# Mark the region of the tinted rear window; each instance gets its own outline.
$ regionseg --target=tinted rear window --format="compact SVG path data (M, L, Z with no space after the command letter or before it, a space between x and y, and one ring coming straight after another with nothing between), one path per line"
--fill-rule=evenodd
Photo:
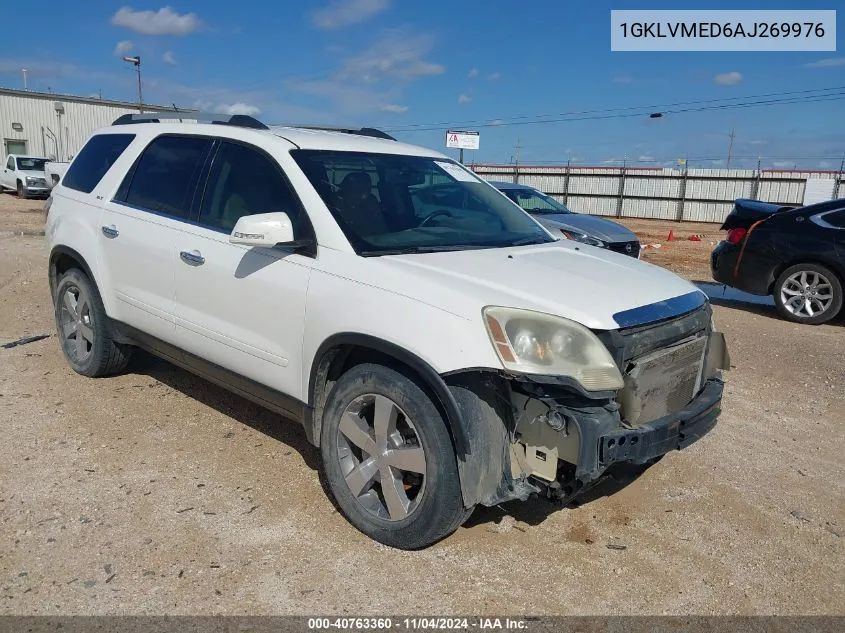
M92 137L81 150L69 168L63 179L63 186L87 193L91 192L114 163L136 136L132 134L101 134Z
M823 215L822 219L829 224L836 227L845 229L845 209L837 211Z
M120 188L121 193L125 191L124 202L140 208L180 218L188 218L196 183L213 140L208 137L161 136L153 140L143 153L134 168Z

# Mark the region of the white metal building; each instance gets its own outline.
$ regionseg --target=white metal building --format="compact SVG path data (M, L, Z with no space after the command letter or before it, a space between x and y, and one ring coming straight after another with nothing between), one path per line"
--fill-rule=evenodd
M94 130L109 125L121 115L139 111L139 104L97 98L23 90L0 88L0 136L3 142L1 151L3 160L9 153L45 156L61 162L69 160L81 147ZM144 104L144 110L169 110L173 108Z

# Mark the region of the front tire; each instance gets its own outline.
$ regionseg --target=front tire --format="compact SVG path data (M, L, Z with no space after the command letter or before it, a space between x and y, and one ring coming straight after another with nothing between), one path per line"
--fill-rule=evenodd
M68 363L75 372L90 377L99 377L117 373L125 368L129 360L132 348L115 342L112 337L103 305L95 285L81 270L71 269L61 275L56 285L54 301L56 323L62 350Z
M20 199L25 199L26 197L25 191L24 189L21 181L17 181L16 192L17 197Z
M784 270L775 282L773 294L777 310L786 319L794 322L817 325L829 321L839 313L843 304L843 291L841 283L835 273L824 266L812 263L794 265Z
M377 541L396 548L412 550L428 546L451 534L469 515L470 510L464 507L455 453L445 421L425 391L410 378L388 367L374 364L360 364L343 374L333 387L326 406L322 425L321 450L327 483L338 505L348 519L357 529Z

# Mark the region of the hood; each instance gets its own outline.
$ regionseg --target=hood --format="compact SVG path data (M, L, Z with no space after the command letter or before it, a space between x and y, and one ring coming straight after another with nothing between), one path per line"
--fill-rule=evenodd
M594 329L618 329L623 323L614 317L640 307L663 302L692 293L705 297L695 286L665 269L616 253L565 240L546 244L521 247L379 257L380 286L398 284L394 291L414 297L426 297L428 301L468 319L478 319L484 306L495 305L527 309L562 316ZM412 294L407 293L409 288L415 288Z
M546 228L554 233L558 233L561 229L578 231L608 243L638 241L637 235L624 226L598 216L570 213L572 214L540 214L531 216Z
M40 178L45 179L45 172L36 170L19 170L18 173L25 177Z

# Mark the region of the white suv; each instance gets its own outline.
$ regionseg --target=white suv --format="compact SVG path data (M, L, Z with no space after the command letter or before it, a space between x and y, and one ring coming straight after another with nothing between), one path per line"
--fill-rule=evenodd
M355 527L380 542L406 549L425 547L455 530L479 503L487 506L536 494L566 503L601 478L631 465L645 467L667 452L688 446L715 426L723 388L719 370L729 366L723 336L713 331L710 307L703 292L668 271L619 254L570 241L556 241L524 211L463 166L436 152L398 142L378 130L328 130L267 126L242 115L207 122L167 122L167 115L126 115L90 138L53 191L45 228L50 247L49 273L62 349L74 371L93 378L123 370L134 347L141 347L302 424L309 440L321 450L326 480L340 508ZM452 194L440 200L443 183Z

